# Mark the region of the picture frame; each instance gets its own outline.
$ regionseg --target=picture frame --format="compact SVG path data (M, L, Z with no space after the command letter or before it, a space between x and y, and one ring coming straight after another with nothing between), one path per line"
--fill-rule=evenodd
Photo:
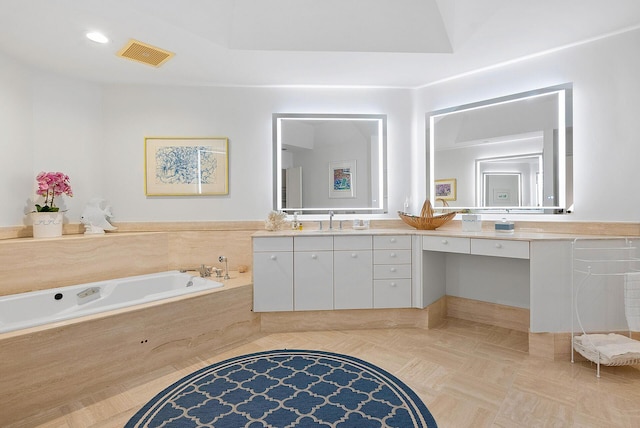
M345 161L335 161L329 163L329 198L333 199L338 198L356 198L356 160L347 160Z
M444 179L435 180L435 200L440 199L446 201L455 201L457 198L457 184L455 178L450 178Z
M228 158L228 138L224 137L146 137L144 145L145 155L144 159L145 195L150 196L188 196L227 195L229 191Z

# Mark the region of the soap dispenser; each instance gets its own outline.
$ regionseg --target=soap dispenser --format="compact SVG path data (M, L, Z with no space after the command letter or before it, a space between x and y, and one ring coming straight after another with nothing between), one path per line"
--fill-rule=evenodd
M508 221L506 218L502 218L502 220L500 221L495 223L495 231L501 233L505 233L510 234L514 233L514 224L512 221Z
M292 223L291 226L293 230L302 230L302 223L300 222L298 222L298 217L297 217L300 213L296 211L295 213L294 211L294 218Z

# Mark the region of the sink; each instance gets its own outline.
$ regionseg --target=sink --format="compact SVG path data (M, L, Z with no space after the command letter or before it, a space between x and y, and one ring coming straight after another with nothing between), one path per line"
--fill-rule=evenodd
M334 230L324 229L321 230L317 229L304 229L300 231L293 231L297 234L318 234L316 235L325 234L347 234L360 233L363 231L349 228L350 229L332 229Z

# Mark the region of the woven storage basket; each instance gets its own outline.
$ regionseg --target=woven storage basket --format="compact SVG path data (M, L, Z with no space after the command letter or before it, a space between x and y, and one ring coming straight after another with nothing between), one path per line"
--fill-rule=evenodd
M415 216L399 211L398 214L403 221L410 226L420 230L434 230L443 225L454 218L457 213L455 211L440 215L434 215L433 207L428 199L424 203L420 215L421 216Z

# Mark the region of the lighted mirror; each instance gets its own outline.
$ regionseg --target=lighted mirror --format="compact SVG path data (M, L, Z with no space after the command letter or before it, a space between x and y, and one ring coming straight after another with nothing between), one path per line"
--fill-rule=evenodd
M438 199L444 199L449 207L484 212L504 211L534 213L563 213L570 210L573 202L572 181L572 93L570 84L566 84L436 111L427 115L428 155L428 198L440 206ZM456 183L453 192L442 196L437 183Z
M317 214L330 212L349 214L387 213L386 182L386 115L344 114L273 114L274 170L274 210L292 213Z

